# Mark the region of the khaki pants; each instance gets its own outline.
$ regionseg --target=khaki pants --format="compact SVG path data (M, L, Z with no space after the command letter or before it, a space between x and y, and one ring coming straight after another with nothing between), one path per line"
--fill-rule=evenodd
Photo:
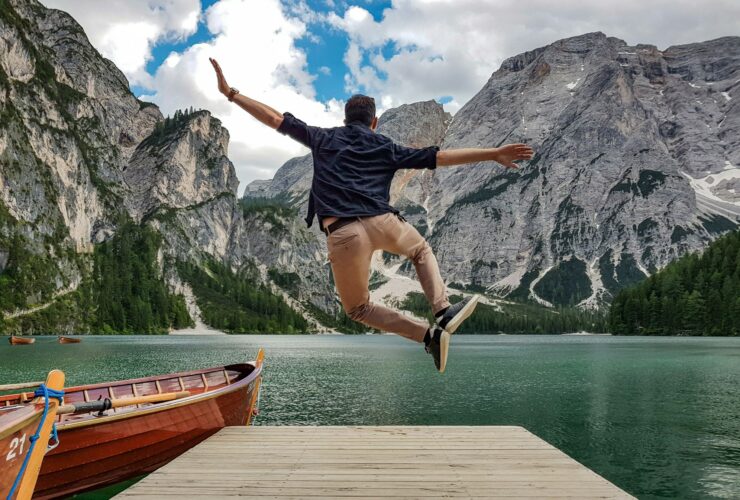
M335 283L343 308L350 318L383 331L392 332L421 343L429 325L415 320L399 312L371 302L368 288L371 258L375 250L383 250L409 258L412 262L425 295L435 313L449 305L446 288L440 274L436 259L429 245L413 226L400 220L394 213L362 218L331 233L327 239L328 252Z

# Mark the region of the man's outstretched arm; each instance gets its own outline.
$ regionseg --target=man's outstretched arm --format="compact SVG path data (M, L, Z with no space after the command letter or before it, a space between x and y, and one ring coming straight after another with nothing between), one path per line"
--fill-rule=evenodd
M236 94L233 98L233 102L264 124L276 130L281 124L283 120L283 115L269 106L241 94ZM208 58L213 66L217 76L219 91L223 94L228 97L230 92L230 88L217 61L212 58Z
M479 149L475 148L454 149L438 151L436 156L437 166L450 166L487 161L495 161L509 168L519 168L515 161L532 159L534 152L532 148L524 144L509 144L496 148Z

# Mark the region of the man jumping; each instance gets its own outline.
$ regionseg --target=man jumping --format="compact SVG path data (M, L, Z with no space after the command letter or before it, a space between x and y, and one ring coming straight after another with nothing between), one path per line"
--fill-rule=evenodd
M432 355L437 369L441 372L445 370L450 336L475 309L479 296L475 295L453 305L449 303L446 289L431 247L413 226L409 224L389 202L390 186L395 173L399 169L427 169L493 160L509 168L518 168L514 161L531 159L534 151L525 144L510 144L498 148L441 150L436 146L418 149L396 145L390 138L374 132L378 122L374 100L364 95L354 95L345 103L345 126L332 128L309 126L289 113L282 114L264 104L243 95L235 88L228 85L219 64L214 59L210 59L217 75L219 91L262 123L310 148L313 159L313 177L306 220L309 228L317 215L321 230L327 235L327 248L336 287L344 310L352 319L383 331L395 333L417 342L424 342L426 351ZM368 287L371 258L374 252L381 249L411 259L422 288L434 314L435 324L430 327L399 312L371 302Z

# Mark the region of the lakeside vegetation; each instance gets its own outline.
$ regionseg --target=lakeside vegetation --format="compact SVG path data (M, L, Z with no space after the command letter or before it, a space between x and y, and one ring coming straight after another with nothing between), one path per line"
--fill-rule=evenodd
M212 260L199 265L181 262L176 265L181 277L191 285L203 317L203 321L212 327L231 333L304 333L309 325L305 318L292 309L285 301L256 279L256 270L246 266L236 273L223 264Z
M499 309L487 304L479 303L473 315L469 317L457 331L458 333L479 334L558 334L585 331L597 333L606 332L607 324L605 315L601 313L592 311L585 311L574 308L565 308L549 309L542 306L526 303L502 302ZM399 304L400 308L410 311L419 316L432 320L432 314L425 296L418 292L412 292ZM449 300L453 303L463 300L461 296L452 295Z
M151 228L137 225L132 222L126 222L121 225L113 238L95 247L95 266L89 293L90 305L94 303L92 330L102 333L163 333L172 328L182 328L194 325L188 313L183 297L171 294L162 278L157 261L157 254L161 245L161 236Z
M156 334L193 325L183 297L170 292L163 278L158 256L163 237L153 229L123 219L112 239L95 246L93 254L76 256L84 271L82 283L75 289L55 291L49 276L56 269L42 257L36 257L22 237L9 231L14 221L7 213L0 211L5 229L0 235L5 251L6 267L0 275L0 305L5 312L27 308L30 313L0 320L0 333L30 333L85 332L103 334ZM460 329L460 333L555 334L583 331L613 333L619 335L695 335L740 336L740 231L735 231L711 243L704 252L686 255L648 278L618 293L608 311L586 311L571 307L548 308L529 302L502 302L499 308L481 303L476 312ZM232 333L306 333L311 325L303 316L259 280L256 269L248 266L237 272L218 262L209 261L203 264L176 263L180 276L192 286L205 321L209 326ZM302 306L323 325L344 333L361 333L370 330L341 313L334 317L307 303ZM274 215L276 223L296 214L280 200L259 199L241 202L245 214L256 213ZM432 320L425 297L420 293L411 293L397 306ZM288 292L298 286L300 277L296 274L268 268L270 280ZM46 281L50 288L34 288L40 300L27 305L28 284ZM462 297L452 296L453 303Z
M122 221L114 237L95 247L90 268L85 274L81 283L75 290L60 294L36 311L13 318L0 321L0 332L19 333L50 333L67 332L109 334L123 333L156 334L166 333L173 328L182 328L195 325L188 313L183 296L170 293L162 277L157 260L157 254L161 245L161 236L151 228L137 225L130 221Z
M701 254L693 253L678 259L640 283L619 292L612 303L609 315L609 328L614 334L631 335L694 335L735 336L740 335L740 231L734 231L712 242Z

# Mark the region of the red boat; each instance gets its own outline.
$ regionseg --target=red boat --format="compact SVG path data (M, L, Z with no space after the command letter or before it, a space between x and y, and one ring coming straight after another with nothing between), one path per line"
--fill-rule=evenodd
M45 457L33 498L58 498L111 485L155 470L226 426L249 425L256 408L256 401L261 381L263 353L261 349L256 362L115 382L95 384L65 389L65 404L79 404L108 398L120 406L121 399L185 391L190 392L189 396L166 402L122 406L98 413L60 415L58 421L59 446ZM0 406L21 404L21 394L0 397Z
M9 343L12 345L23 345L32 344L34 343L36 339L32 337L24 337L11 335L9 339Z
M58 339L58 343L63 344L81 343L81 339L72 337L59 336Z
M54 398L49 398L46 416L44 417L45 402L43 397L38 397L29 404L7 407L0 407L0 459L4 463L0 470L0 498L11 500L31 498L44 456L47 451L47 445L60 401ZM53 370L47 379L46 386L50 389L58 391L63 389L64 375L61 371ZM38 432L39 438L32 447L31 438Z

